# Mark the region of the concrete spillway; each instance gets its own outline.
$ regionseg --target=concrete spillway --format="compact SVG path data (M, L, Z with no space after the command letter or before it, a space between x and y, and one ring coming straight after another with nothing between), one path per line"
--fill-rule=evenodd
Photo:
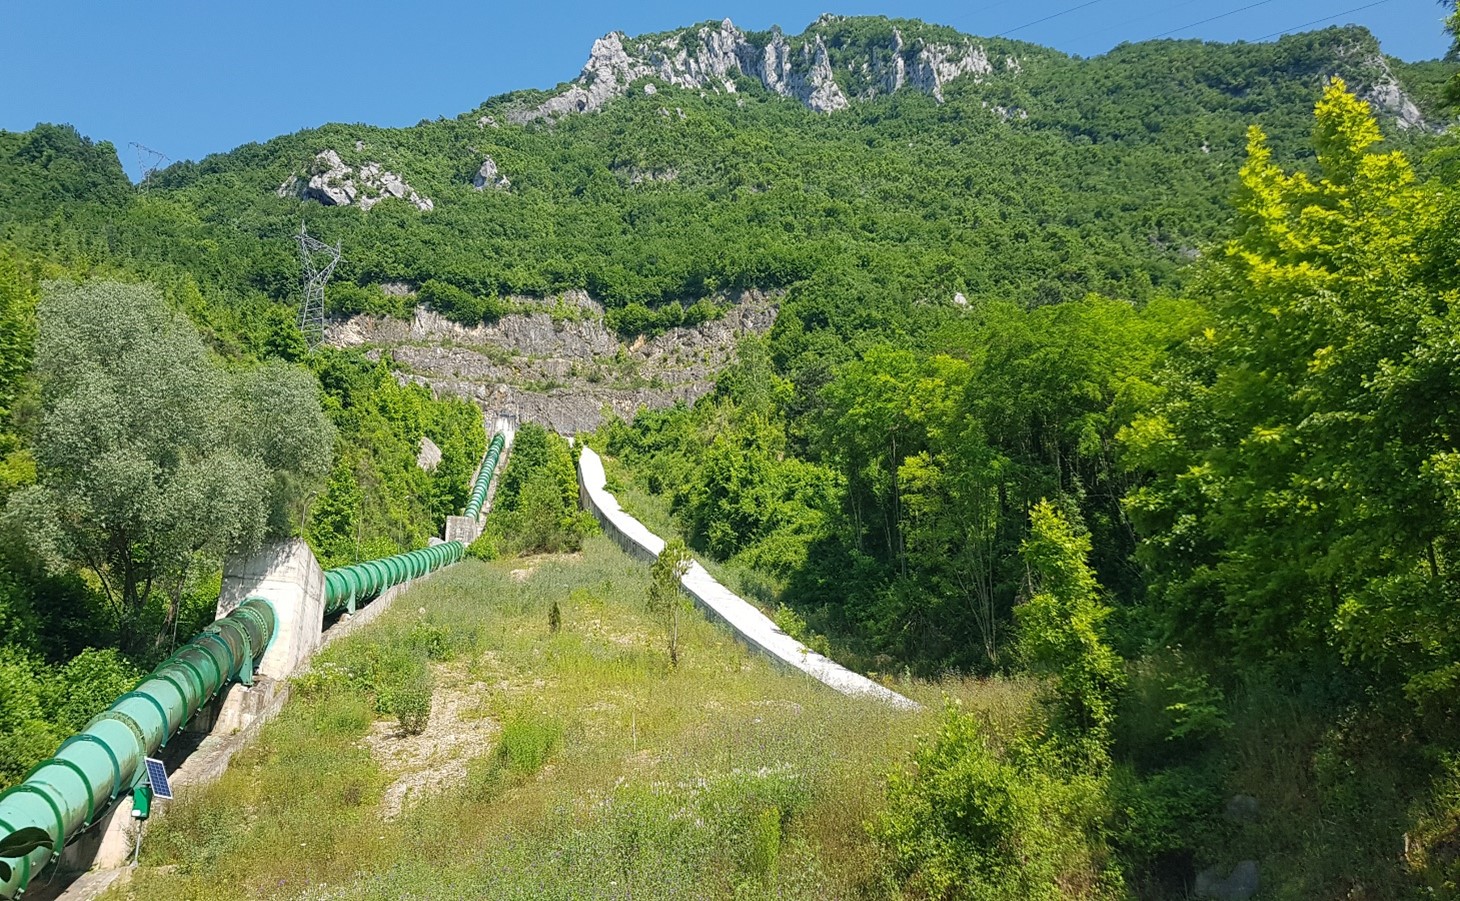
M759 610L719 583L696 561L681 580L681 585L701 609L733 630L744 643L778 663L803 672L835 690L848 695L869 697L905 709L919 709L917 703L813 651L787 634ZM606 532L632 554L643 559L654 560L664 548L665 542L636 519L622 510L616 498L605 489L606 478L601 459L592 449L583 446L579 459L580 490L583 503L599 520Z

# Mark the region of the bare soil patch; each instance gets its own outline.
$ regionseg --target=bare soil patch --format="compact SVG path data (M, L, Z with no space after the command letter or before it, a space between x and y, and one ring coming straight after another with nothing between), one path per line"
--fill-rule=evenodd
M403 735L394 720L376 721L363 740L392 781L382 797L382 819L393 820L414 800L465 781L469 760L490 751L500 730L499 723L484 714L492 685L471 678L465 666L458 664L442 664L433 668L437 682L427 729L419 735Z

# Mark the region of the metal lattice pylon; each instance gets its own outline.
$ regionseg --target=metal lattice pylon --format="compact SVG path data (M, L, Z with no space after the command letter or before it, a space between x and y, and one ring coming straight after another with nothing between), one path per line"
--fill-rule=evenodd
M164 154L135 142L130 142L130 146L135 150L140 175L137 190L144 193L149 189L152 176L172 160Z
M342 244L328 245L307 234L305 226L303 222L296 238L299 246L303 277L303 296L300 311L300 329L308 349L312 352L324 339L324 287L341 258Z

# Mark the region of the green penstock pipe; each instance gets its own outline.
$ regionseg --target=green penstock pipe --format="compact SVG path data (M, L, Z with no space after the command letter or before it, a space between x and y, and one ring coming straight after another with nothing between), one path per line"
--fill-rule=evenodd
M464 516L474 520L480 517L487 493L505 443L504 435L499 432L492 440L484 459L468 502L463 512Z
M451 541L381 559L328 570L325 574L325 614L329 615L343 611L354 613L358 605L376 597L388 589L457 562L463 558L466 548L458 541Z
M105 812L113 800L146 777L142 761L153 754L206 703L234 679L251 685L255 666L277 628L274 608L267 600L251 597L192 639L79 732L64 741L53 756L36 765L19 784L0 793L0 899L12 899L24 892L36 875L66 843Z

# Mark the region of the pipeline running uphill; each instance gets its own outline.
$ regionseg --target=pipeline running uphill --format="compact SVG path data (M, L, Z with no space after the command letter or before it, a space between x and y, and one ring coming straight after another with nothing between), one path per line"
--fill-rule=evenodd
M20 897L44 865L57 858L61 849L106 814L121 793L135 790L146 782L144 759L155 754L190 719L234 680L252 686L255 667L273 638L278 624L273 605L264 598L252 597L202 631L80 731L63 742L54 755L34 767L20 783L0 793L0 900ZM376 560L328 570L325 574L325 613L354 612L357 606L392 588L460 561L467 550L460 541L450 541ZM492 440L464 515L478 518L505 441L500 433Z

